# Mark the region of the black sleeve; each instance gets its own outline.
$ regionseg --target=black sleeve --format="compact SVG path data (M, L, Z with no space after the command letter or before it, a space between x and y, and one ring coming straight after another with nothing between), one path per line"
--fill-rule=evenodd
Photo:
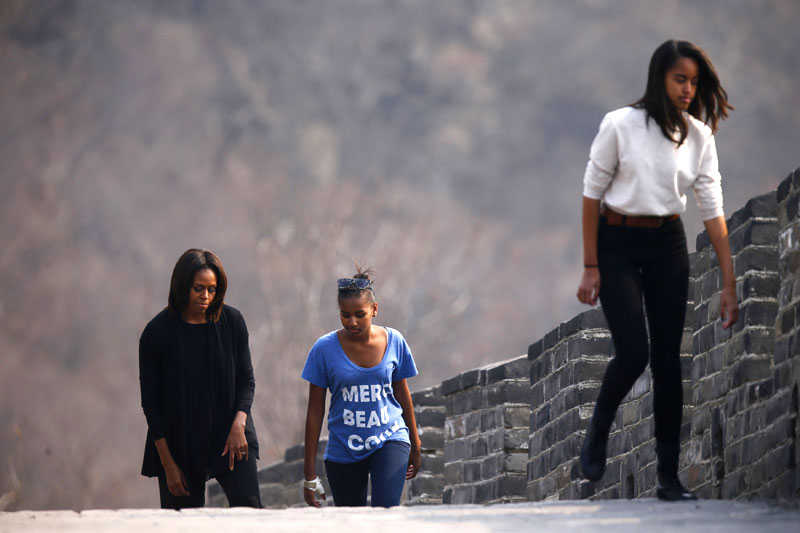
M154 330L156 329L151 321L142 333L139 344L139 373L142 406L149 428L148 434L153 441L157 440L165 436L162 418L160 385L163 371L161 363L162 359L157 346L157 337Z
M249 336L244 318L237 310L236 314L236 325L235 329L236 339L237 359L235 384L236 388L235 395L235 410L245 412L249 417L253 401L255 389L255 383L254 374L249 347Z

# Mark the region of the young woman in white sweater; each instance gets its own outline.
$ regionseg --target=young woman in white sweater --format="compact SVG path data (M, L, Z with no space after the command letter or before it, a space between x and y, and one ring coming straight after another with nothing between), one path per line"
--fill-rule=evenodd
M599 298L613 338L615 353L607 368L581 453L580 464L584 477L595 482L605 473L607 439L617 408L649 362L652 374L658 482L657 496L667 501L697 499L682 485L677 475L683 402L679 353L687 306L689 265L686 239L680 216L686 205L685 189L691 187L719 262L722 281L719 308L723 327L730 327L738 318L734 271L727 237L714 136L719 120L726 118L731 107L713 66L704 51L690 42L670 40L658 47L651 58L645 95L632 105L607 113L592 146L584 178L583 203L584 270L577 294L579 301L594 306Z

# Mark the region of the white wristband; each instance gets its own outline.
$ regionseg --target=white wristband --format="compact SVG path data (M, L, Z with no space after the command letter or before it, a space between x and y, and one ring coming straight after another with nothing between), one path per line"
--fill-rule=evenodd
M313 480L309 481L304 479L303 484L304 489L311 490L320 495L326 494L325 493L324 487L319 477L317 477Z

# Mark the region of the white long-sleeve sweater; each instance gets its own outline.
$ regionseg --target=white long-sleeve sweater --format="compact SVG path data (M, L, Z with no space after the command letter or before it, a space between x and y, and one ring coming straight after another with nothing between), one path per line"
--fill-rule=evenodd
M591 147L590 158L585 171L583 195L588 198L601 200L612 209L627 215L648 215L663 216L682 213L686 210L685 190L692 186L702 219L707 220L723 215L721 184L714 138L709 127L687 113L688 134L681 147L666 138L655 120L648 120L645 109L626 107L606 113Z

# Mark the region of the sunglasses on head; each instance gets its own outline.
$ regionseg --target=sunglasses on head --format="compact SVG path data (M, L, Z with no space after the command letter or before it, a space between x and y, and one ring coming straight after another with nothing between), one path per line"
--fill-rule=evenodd
M370 289L372 285L372 280L361 278L342 278L338 280L338 290L350 290L357 289L359 290Z

